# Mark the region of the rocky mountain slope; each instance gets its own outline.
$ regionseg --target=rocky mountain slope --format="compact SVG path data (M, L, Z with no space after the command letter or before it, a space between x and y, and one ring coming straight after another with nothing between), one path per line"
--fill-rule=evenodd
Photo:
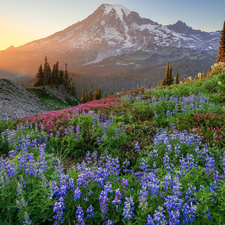
M7 79L0 79L0 119L4 120L11 119L19 118L30 115L35 114L45 113L52 110L57 110L58 105L57 107L54 103L54 101L61 101L61 105L66 108L70 105L65 102L65 97L66 97L76 102L76 99L68 93L63 85L59 85L59 88L54 87L52 88L46 85L44 93L50 98L48 99L53 99L52 103L48 104L44 103L40 97L35 94L35 90L40 92L41 87L32 90L34 91L29 91L21 85L14 83Z
M35 72L45 56L47 55L50 63L54 63L58 60L63 63L68 62L68 69L72 68L76 66L100 62L104 59L113 56L117 56L121 54L138 51L142 51L148 53L157 53L163 51L161 49L169 46L184 49L191 49L208 51L218 49L219 44L220 32L203 32L199 30L195 30L188 26L183 21L178 21L176 24L165 26L146 18L141 18L137 12L133 12L121 5L117 5L103 4L92 14L82 21L74 24L69 27L50 36L42 39L30 42L22 46L15 48L11 47L4 51L0 51L0 69L11 71L16 67L17 73L30 74Z

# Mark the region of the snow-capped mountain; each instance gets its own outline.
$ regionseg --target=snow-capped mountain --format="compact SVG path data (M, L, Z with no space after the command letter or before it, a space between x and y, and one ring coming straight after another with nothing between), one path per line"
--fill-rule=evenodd
M99 62L108 57L139 50L150 52L157 52L157 46L162 47L171 46L179 48L190 48L200 50L205 50L218 49L220 36L220 31L208 33L198 30L194 30L181 21L179 21L175 24L165 26L146 18L141 18L137 12L131 11L123 6L118 4L114 5L107 4L103 4L92 14L82 21L75 24L46 38L30 42L22 46L15 48L10 48L4 51L9 56L10 54L29 55L29 57L35 57L49 55L60 55L64 54L64 58L67 53L71 55L77 55L78 51L82 56L78 64L87 64Z

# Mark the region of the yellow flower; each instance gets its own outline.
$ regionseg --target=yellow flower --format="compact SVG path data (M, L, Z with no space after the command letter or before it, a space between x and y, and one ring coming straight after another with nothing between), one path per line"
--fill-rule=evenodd
M218 85L222 85L222 82L220 81L218 81Z
M222 67L224 67L225 63L223 62L219 62L219 66Z
M218 63L214 63L214 67L216 68L219 67Z
M202 74L200 73L198 73L198 77L201 78Z

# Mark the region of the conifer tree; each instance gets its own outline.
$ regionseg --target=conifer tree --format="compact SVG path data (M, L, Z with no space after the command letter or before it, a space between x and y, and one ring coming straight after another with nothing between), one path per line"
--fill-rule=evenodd
M47 61L47 57L45 57L45 62L43 71L44 73L44 79L43 86L49 83L49 79L51 75L51 69L49 63Z
M83 84L82 92L82 96L80 100L82 103L86 103L88 101L87 90L85 86Z
M67 89L69 86L69 76L67 68L67 63L65 63L65 67L64 76L64 84Z
M175 83L178 84L179 84L179 79L180 75L179 77L179 71L177 71Z
M72 94L76 99L77 97L77 92L74 82L72 82L71 88Z
M167 85L172 85L173 83L172 69L172 64L170 64L169 74L168 79Z
M60 69L59 74L58 85L63 84L64 84L64 71Z
M94 85L90 84L90 91L88 95L88 101L92 101L93 99L93 93L92 95L93 90L93 86Z
M44 79L44 75L42 67L42 63L39 67L37 74L35 76L37 80L36 81L34 84L34 87L41 86L43 85Z
M53 65L52 71L50 79L50 83L53 84L57 84L58 83L59 75L59 63L57 60L56 64Z
M164 81L163 79L163 83L162 80L160 86L163 85L161 86L168 85L170 73L170 71L169 67L170 69L169 65L169 61L168 59L167 64L166 71Z
M219 49L218 51L217 62L225 62L225 20L223 24L223 29L221 31L221 36Z
M96 90L93 95L93 99L96 100L97 100L102 98L102 93L100 88L96 88Z
M159 86L159 88L162 88L164 85L164 80L162 80Z

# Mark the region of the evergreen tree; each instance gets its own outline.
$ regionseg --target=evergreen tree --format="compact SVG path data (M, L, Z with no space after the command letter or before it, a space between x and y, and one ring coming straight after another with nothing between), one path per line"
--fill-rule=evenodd
M80 100L82 103L86 103L88 101L87 90L85 86L83 84L82 95L82 96Z
M169 66L169 61L168 59L167 64L166 71L164 80L161 81L160 87L167 85L168 85L168 86L173 84L172 68L172 64L170 65Z
M162 80L159 86L159 88L162 88L164 85L164 80Z
M175 83L178 84L179 84L179 80L180 76L179 75L179 71L177 71Z
M63 84L64 84L64 71L60 69L59 74L58 85Z
M102 93L100 88L96 88L96 90L93 95L93 99L96 100L97 100L102 98Z
M218 51L217 62L225 62L225 22L224 20L223 27L223 28L221 32L221 36L219 49Z
M71 88L72 94L76 99L77 97L77 92L74 82L72 82Z
M56 64L53 65L52 74L51 72L50 83L53 84L57 84L58 83L59 75L59 63L57 60Z
M163 79L163 83L162 80L160 86L162 85L163 86L168 85L169 80L170 72L169 60L168 59L167 64L166 71L164 81Z
M49 63L47 61L47 57L45 57L45 62L43 71L44 73L44 79L43 86L49 83L49 79L51 75L51 69Z
M69 86L69 81L70 83L69 78L69 76L67 68L67 63L65 63L65 67L64 76L64 84L67 89Z
M90 84L90 91L88 95L88 101L92 101L93 99L93 93L92 95L93 90L93 86L94 85Z
M167 85L172 85L173 83L172 69L172 63L170 66L169 72L168 81Z
M106 90L105 95L105 97L108 97L108 92Z
M34 87L41 86L43 85L44 81L44 75L42 67L42 63L39 67L37 74L35 76L37 80L35 81L34 86Z

